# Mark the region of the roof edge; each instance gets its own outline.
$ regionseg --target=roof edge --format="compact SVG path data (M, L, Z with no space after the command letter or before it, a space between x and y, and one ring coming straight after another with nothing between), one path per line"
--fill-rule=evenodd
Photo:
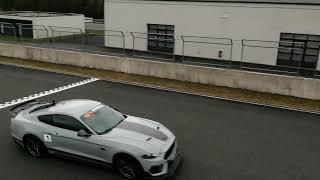
M243 0L245 1L237 0L232 0L228 1L220 0L184 0L136 0L139 1L155 1L172 2L202 2L211 3L209 2L216 3L230 3L249 4L272 4L289 5L301 5L316 6L320 6L320 2L316 3L308 2L284 2L266 1L253 1ZM104 0L107 1L109 0Z

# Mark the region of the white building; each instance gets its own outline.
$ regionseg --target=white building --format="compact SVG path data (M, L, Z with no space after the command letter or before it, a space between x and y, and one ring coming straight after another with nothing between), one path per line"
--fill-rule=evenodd
M19 36L22 36L30 38L37 39L55 36L59 36L68 35L78 34L85 31L85 16L81 14L63 13L36 12L22 11L24 12L18 11L11 12L4 12L0 13L0 34L5 34L12 35L13 31Z
M134 44L134 49L144 51L150 50L163 51L180 55L205 58L238 61L243 61L251 63L271 65L300 66L308 68L315 68L320 69L318 63L320 39L320 2L316 0L220 0L183 1L183 0L170 1L136 0L105 0L105 29L123 31L126 36L125 48L132 49ZM118 47L122 47L121 41L112 37L106 37L106 46ZM242 47L241 43L243 39L259 41L243 41L245 45L242 56ZM166 35L149 35L149 41L147 33L168 34ZM289 43L265 42L261 41L285 41ZM146 34L133 34L136 38L132 38L131 32L138 32ZM175 44L169 40L173 38L170 34L174 34ZM250 46L261 46L270 48L254 47L247 47ZM181 36L187 36L182 39L187 42L183 43ZM189 42L190 41L203 42L201 43ZM167 39L166 42L159 39ZM224 39L213 39L215 38L226 38ZM198 36L196 37L186 37L188 36ZM279 44L281 48L278 49Z

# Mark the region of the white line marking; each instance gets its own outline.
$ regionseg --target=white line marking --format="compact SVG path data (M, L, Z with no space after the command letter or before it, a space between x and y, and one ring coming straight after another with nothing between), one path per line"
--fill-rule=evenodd
M65 86L64 86L57 88L53 88L55 89L45 91L31 95L14 100L6 102L2 104L0 104L0 109L6 108L11 106L19 104L30 100L37 99L41 97L46 96L63 91L80 86L93 82L100 80L97 78L90 78L92 79L88 79L81 81Z
M135 86L140 87L149 88L153 89L179 93L198 96L228 101L248 104L260 106L264 107L275 108L291 111L320 115L320 111L316 111L296 108L292 108L287 106L276 105L261 103L257 103L249 101L233 99L231 98L227 98L216 96L212 96L200 93L198 93L187 91L183 91L171 88L165 88L158 86L154 85L150 85L142 83L137 83L126 81L107 79L101 79L109 82L118 83L122 84ZM82 74L69 72L54 70L49 69L25 65L16 65L18 64L0 62L0 64L18 67L49 72L60 73L58 74L72 75L82 77L89 77L87 76Z

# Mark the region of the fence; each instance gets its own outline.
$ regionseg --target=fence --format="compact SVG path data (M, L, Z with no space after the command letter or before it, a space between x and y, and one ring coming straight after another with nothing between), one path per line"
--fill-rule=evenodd
M12 42L13 40L13 42L17 41L17 36L16 27L12 24L10 23L0 22L0 40L3 41L7 41Z
M174 60L175 58L175 38L173 34L165 34L151 33L131 32L132 42L132 50L133 56L140 57L150 58L150 57L162 60L170 60L170 59Z
M229 66L232 64L233 44L233 40L229 38L218 38L212 37L190 36L181 36L182 42L182 62L192 61L192 59L187 61L186 57L195 57L209 59L211 59L224 60L219 63L215 63L214 61L208 63L213 64L220 66ZM187 45L188 44L196 45L191 47L187 48ZM223 53L227 51L227 57L224 57ZM186 50L187 49L187 50L190 53L186 53ZM199 52L199 56L195 51ZM219 49L217 54L216 50ZM221 63L224 62L226 63Z
M85 36L84 34L85 42L84 40L85 46L85 51L90 52L94 52L101 53L105 52L111 54L116 54L125 55L126 51L125 47L125 43L126 41L124 33L121 31L108 30L90 29L86 29Z
M304 59L303 57L305 49L305 43L301 42L281 41L269 41L253 40L249 40L243 39L241 42L241 48L242 46L241 54L240 69L246 69L267 72L275 73L279 74L280 73L298 75L309 76L313 76L317 77L319 75L316 69L318 64L314 64L314 68L306 67L304 65ZM291 57L281 57L283 56L283 52ZM319 50L318 48L317 57L317 61L319 56ZM267 61L271 64L266 64ZM275 61L269 61L273 59Z
M118 31L99 29L92 29L88 28L84 30L79 28L53 26L49 26L51 32L51 36L50 38L52 43L52 47L59 49L65 49L72 50L89 52L94 53L106 54L110 54L125 55L125 37L123 31Z
M49 34L52 44L54 48L62 49L75 50L80 50L84 49L84 36L85 32L83 29L79 28L68 27L52 26L48 26L50 30L49 31L51 32L51 36L49 32Z
M49 34L48 30L45 26L41 25L22 24L17 24L19 28L18 31L19 32L18 35L20 38L20 42L24 44L32 45L36 44L40 46L49 46L50 44Z
M318 70L319 47L313 48L314 52L312 59L305 55L307 46L306 42L280 41L272 41L250 40L245 39L238 41L233 40L229 38L205 37L199 36L178 36L176 37L172 34L166 34L131 32L125 33L121 31L88 28L84 29L70 27L46 26L26 24L13 24L0 22L0 41L6 42L26 44L34 46L46 46L50 48L62 49L102 54L113 54L125 56L130 56L146 58L157 60L208 66L231 68L260 72L312 77L319 78L320 74Z

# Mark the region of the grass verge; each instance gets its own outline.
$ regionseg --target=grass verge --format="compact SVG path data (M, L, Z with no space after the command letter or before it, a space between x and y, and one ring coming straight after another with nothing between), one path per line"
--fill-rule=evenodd
M138 75L121 73L117 72L102 70L78 67L74 66L57 64L47 63L38 61L19 59L16 58L0 57L0 64L4 64L18 66L28 66L34 68L40 68L44 70L54 71L62 73L91 77L95 77L107 80L119 81L123 81L133 83L143 84L153 86L155 86L193 93L230 99L240 101L255 103L274 106L278 106L286 108L295 109L306 111L320 112L320 100L312 100L281 95L251 91L247 90L223 87L211 85L202 84L198 83L192 83L181 81Z

